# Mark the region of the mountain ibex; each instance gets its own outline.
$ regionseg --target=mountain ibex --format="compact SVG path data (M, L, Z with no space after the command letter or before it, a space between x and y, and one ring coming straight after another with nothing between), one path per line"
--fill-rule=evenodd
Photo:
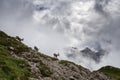
M38 51L39 49L35 46L34 45L34 50Z
M18 36L14 37L19 41L23 41L24 39L22 37L22 39Z
M55 53L53 54L56 59L59 55L59 52L58 54Z

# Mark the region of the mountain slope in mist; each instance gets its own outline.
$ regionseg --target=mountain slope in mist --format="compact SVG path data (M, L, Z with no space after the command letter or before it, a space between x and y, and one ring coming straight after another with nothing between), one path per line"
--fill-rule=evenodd
M72 62L71 62L64 60L59 60L56 58L45 55L41 53L36 49L33 50L33 49L27 46L20 41L23 40L17 37L11 37L4 33L5 32L0 31L0 80L110 80L111 76L107 76L101 73L102 72L101 69L99 73L99 71L92 72L85 68ZM114 73L110 73L115 75L116 73L112 72ZM115 80L120 80L118 79L112 79Z

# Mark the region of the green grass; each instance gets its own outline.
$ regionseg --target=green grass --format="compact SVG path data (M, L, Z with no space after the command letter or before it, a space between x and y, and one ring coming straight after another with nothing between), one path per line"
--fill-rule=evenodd
M16 38L8 36L8 35L1 31L0 32L0 80L28 80L28 77L36 77L36 75L31 73L30 70L30 66L28 66L27 62L26 62L23 60L18 59L13 57L10 55L10 51L6 48L10 47L13 47L14 49L14 51L13 52L19 56L22 52L29 52L30 48L25 45L21 42L17 40L16 39ZM51 70L44 64L43 65L42 61L40 61L40 64L39 68L41 72L42 76L46 77L50 77L52 74ZM54 60L58 60L56 59L40 53L38 53L39 55L40 56L44 58ZM32 60L36 62L39 62L39 60L33 58Z
M31 74L30 67L26 61L24 60L18 59L10 55L10 51L8 51L7 47L13 47L14 49L14 53L18 55L18 56L23 52L29 52L30 48L25 45L21 42L17 40L13 37L8 36L8 35L1 31L0 32L0 80L28 80L28 77L38 78L37 77L34 73L32 73ZM120 80L120 69L118 68L113 67L109 66L105 66L107 67L104 67L99 70L97 70L108 76L112 78L112 80ZM39 59L34 58L29 60L32 60L34 62L40 62L40 65L38 67L43 77L50 77L53 73L47 65L46 65L41 61ZM60 63L58 64L61 64L65 66L69 66L71 64L78 66L79 70L84 69L84 68L72 62L64 60L62 60L58 62ZM59 59L52 57L51 57L38 52L39 56L45 58L47 60L51 60L55 61ZM29 54L28 57L30 57ZM74 68L71 69L74 70Z
M0 32L0 45L2 45L8 47L10 46L14 48L14 52L17 54L20 54L18 53L29 51L29 48L21 42L17 40L13 37L8 36L8 35L1 31Z
M35 75L30 72L30 67L27 63L26 61L19 59L16 58L10 55L10 53L7 48L9 46L15 47L14 48L14 53L16 54L20 54L22 52L29 51L29 48L25 45L21 43L23 42L18 41L13 37L8 36L8 35L1 31L0 32L0 80L28 80L28 77L35 77Z
M99 71L112 78L112 80L120 80L120 69L118 68L117 68L110 66L105 66L107 67L102 67Z
M29 71L30 73L29 68L29 67L25 61L19 59L13 58L13 57L9 55L9 53L5 47L0 45L0 80L29 80L26 78L30 75Z
M58 62L60 63L58 64L61 64L65 66L69 66L71 64L77 65L74 63L66 60L62 60Z

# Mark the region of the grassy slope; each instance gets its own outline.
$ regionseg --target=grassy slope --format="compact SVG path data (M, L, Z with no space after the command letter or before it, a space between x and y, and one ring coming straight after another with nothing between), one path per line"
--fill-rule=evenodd
M12 56L11 57L10 51L6 48L11 47L15 48L14 49L13 53L14 51L14 55L15 53L18 57L22 52L28 52L32 49L28 47L21 42L17 40L13 37L8 36L8 35L1 31L0 32L0 80L28 80L28 77L37 77L36 75L31 73L30 70L30 66L28 66L28 63L23 60L18 59ZM41 72L42 76L47 77L49 77L52 73L46 65L41 62L40 61L41 65L40 63L41 67L40 65L39 68ZM41 53L39 53L39 56L46 58L46 59L49 58L52 60L58 60L58 59L45 55ZM34 58L30 58L31 61Z
M16 38L11 37L7 35L3 32L0 31L0 80L27 80L27 76L28 77L31 75L29 69L30 71L29 67L30 68L27 63L23 60L18 59L14 58L10 55L10 53L7 48L9 46L10 46L14 47L16 55L17 54L18 54L23 51L27 51L28 49L28 47L23 44L15 39Z
M14 48L15 55L16 54L18 55L21 54L21 52L29 52L30 47L29 49L26 45L23 44L19 41L18 41L13 37L8 36L8 35L1 31L0 32L0 80L28 80L28 77L32 77L31 76L35 77L35 75L30 73L30 68L27 63L28 62L26 62L23 60L18 59L14 58L10 55L10 53L7 48L9 46L15 47ZM108 66L106 67L104 67L99 70L101 72L108 76L109 76L114 80L120 80L120 69ZM44 66L39 66L40 71L44 74L43 75L48 76L49 76L48 74L46 75L46 71L45 65L41 64L42 65ZM61 62L60 60L60 64L68 65L68 64L72 62L70 62L62 60ZM44 55L42 54L38 54L41 56L47 59L49 56ZM49 57L53 60L57 60L55 58ZM73 62L72 64L74 64ZM47 72L48 73L48 70Z
M120 69L118 68L117 68L110 66L105 66L107 67L102 67L99 71L105 74L106 75L111 77L112 79L113 80L120 80Z

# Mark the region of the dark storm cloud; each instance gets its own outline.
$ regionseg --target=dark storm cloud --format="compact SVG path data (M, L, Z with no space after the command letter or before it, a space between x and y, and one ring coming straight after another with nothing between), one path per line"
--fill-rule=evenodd
M108 5L107 4L111 1L109 0L96 0L95 2L95 6L94 7L96 11L100 13L105 14L104 8L106 8L104 7Z

